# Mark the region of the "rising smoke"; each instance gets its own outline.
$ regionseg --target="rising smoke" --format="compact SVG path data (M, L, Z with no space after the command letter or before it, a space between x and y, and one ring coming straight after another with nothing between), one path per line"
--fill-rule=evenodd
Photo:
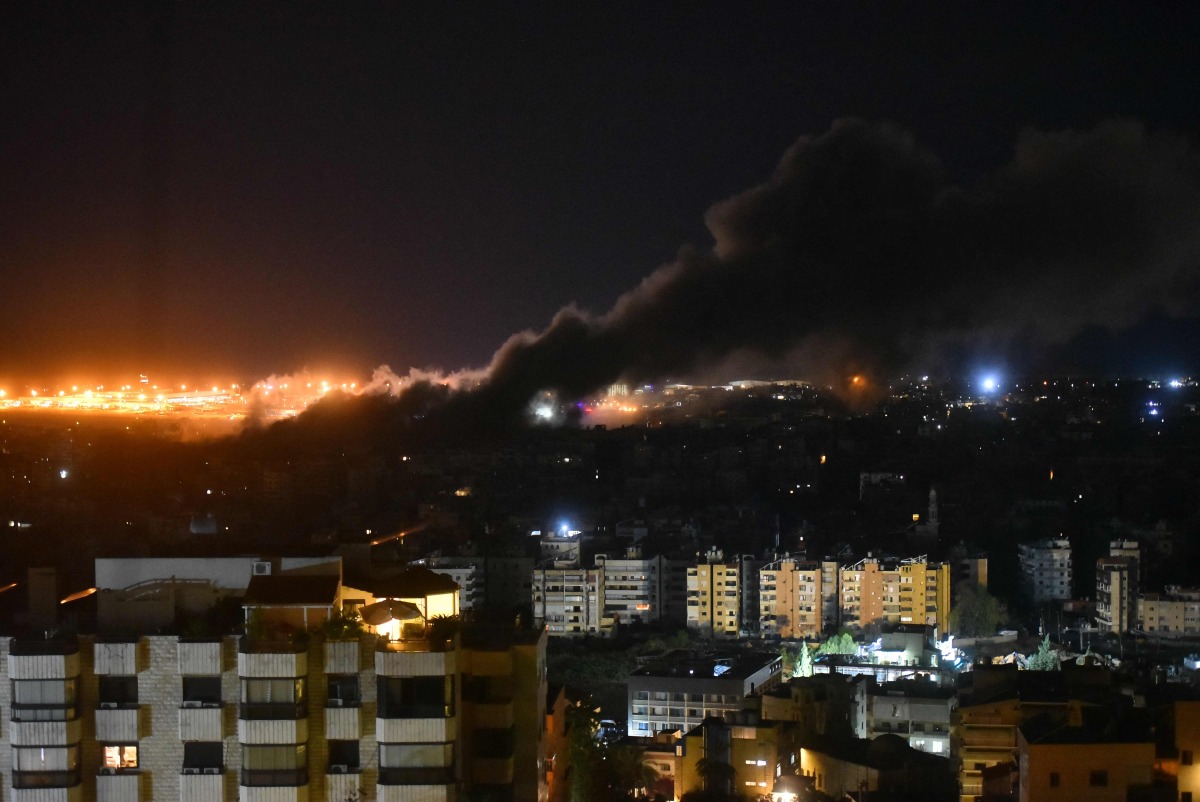
M483 374L419 375L396 379L404 395L421 390L426 411L484 424L518 420L535 394L550 390L565 400L584 396L617 380L637 382L690 374L739 353L790 362L806 376L828 381L861 370L891 376L909 369L952 368L955 356L978 348L1000 353L1017 342L1025 349L1063 343L1087 326L1128 327L1152 312L1176 314L1194 311L1200 273L1200 160L1188 141L1170 133L1150 133L1135 122L1109 122L1084 132L1023 132L1011 162L971 188L951 184L938 158L898 127L846 118L819 136L804 136L787 151L769 180L710 208L705 219L714 241L709 249L685 249L598 316L568 305L542 331L518 333L502 345Z

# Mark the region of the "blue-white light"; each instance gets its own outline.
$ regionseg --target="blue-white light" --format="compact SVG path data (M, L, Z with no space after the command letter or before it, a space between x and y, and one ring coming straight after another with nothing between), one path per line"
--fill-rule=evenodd
M986 392L993 392L998 388L999 384L998 379L994 376L984 376L981 382L982 389Z

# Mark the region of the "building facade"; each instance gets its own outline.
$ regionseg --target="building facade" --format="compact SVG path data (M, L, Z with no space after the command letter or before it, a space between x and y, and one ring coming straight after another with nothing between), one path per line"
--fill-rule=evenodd
M1066 539L1053 539L1018 545L1018 557L1025 591L1036 604L1066 601L1072 598L1072 562L1070 542Z

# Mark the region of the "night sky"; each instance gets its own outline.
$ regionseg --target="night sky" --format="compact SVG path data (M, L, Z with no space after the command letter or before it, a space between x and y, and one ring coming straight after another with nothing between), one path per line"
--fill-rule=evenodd
M175 381L248 380L310 368L363 377L381 363L396 369L484 367L514 332L543 329L570 303L569 336L544 348L526 374L605 361L593 372L544 382L575 392L631 369L636 379L729 370L798 372L835 360L891 372L925 361L955 368L991 358L1009 370L1200 371L1200 180L1195 142L1200 128L1200 8L1194 3L790 4L252 4L9 4L0 31L0 383L116 381L144 372ZM621 296L668 263L667 271L606 315ZM776 322L790 316L814 321L798 330ZM757 328L729 324L734 316L766 320ZM522 393L543 381L540 374L515 382ZM902 314L873 297L880 292L905 306ZM860 209L871 225L850 227Z

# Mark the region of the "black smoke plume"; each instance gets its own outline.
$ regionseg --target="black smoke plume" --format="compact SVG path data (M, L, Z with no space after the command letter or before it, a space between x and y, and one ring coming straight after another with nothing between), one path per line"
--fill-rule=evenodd
M570 305L559 312L543 332L515 334L496 352L487 371L428 407L429 415L485 427L521 418L532 396L549 389L565 399L579 398L618 380L639 382L686 375L741 352L792 362L800 375L827 380L860 370L888 376L913 368L955 368L947 362L976 349L999 353L1017 343L1027 350L1061 344L1086 327L1128 328L1152 312L1173 315L1194 311L1200 273L1200 161L1189 141L1169 133L1149 133L1137 122L1108 122L1086 132L1023 132L1010 163L970 188L952 184L936 156L894 125L850 119L836 121L827 133L798 139L766 182L711 207L705 219L714 241L708 250L686 249L619 299L611 310L595 317Z

